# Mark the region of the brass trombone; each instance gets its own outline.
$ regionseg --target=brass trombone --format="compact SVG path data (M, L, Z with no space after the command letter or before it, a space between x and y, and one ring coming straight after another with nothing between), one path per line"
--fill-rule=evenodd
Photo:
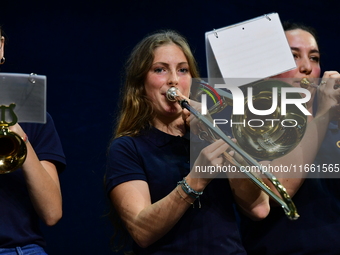
M27 155L27 148L25 143L21 137L17 134L9 129L9 127L17 123L17 117L13 110L16 104L12 104L8 106L1 105L0 108L1 112L0 129L0 174L5 174L10 173L21 167L25 160ZM10 112L12 119L10 122L6 121L5 114L7 110Z
M199 121L203 123L204 135L200 137L209 142L212 142L219 138L223 139L227 143L238 153L242 156L246 163L257 168L273 185L281 196L281 198L277 195L261 180L250 171L241 171L245 174L260 188L275 201L280 204L288 218L295 221L299 216L296 208L285 188L274 175L264 169L253 157L260 159L266 158L271 159L276 158L283 155L294 148L302 138L306 127L307 119L305 115L299 114L294 108L287 112L290 117L295 119L298 124L295 128L291 128L285 131L277 125L261 128L256 131L254 128L247 128L233 127L233 134L240 146L236 144L220 129L216 126L206 117L189 105L189 103L177 93L177 88L171 87L166 94L168 101L176 101L184 108L190 111ZM281 87L290 85L280 81L269 81L256 82L253 86L255 92L253 98L248 100L253 100L255 104L269 104L265 101L271 101L271 89L269 92L269 87L277 86ZM226 91L218 90L222 98L208 111L212 114L220 111L228 105L232 105L232 95ZM247 109L244 116L233 116L239 123L242 117L246 119L251 117ZM241 164L237 162L229 157L230 161L242 170ZM280 113L278 108L273 117L279 118ZM201 82L201 85L210 87L207 83ZM224 156L230 156L225 153ZM199 91L196 95L200 95Z

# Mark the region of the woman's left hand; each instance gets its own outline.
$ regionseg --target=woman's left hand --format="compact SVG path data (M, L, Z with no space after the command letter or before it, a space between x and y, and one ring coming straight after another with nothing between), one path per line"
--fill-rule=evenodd
M328 71L323 74L322 80L318 88L318 108L316 116L329 112L330 120L335 119L340 119L340 87L339 89L340 83L340 74L336 71Z

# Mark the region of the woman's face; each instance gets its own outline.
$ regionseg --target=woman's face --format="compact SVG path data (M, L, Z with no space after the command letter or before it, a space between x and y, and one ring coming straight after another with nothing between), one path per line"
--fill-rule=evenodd
M293 85L293 86L300 87L300 82L302 78L307 78L311 82L317 82L317 78L319 78L321 70L320 65L320 55L317 43L315 39L312 34L303 30L299 29L287 31L285 33L297 66L296 68L292 70L276 76L273 78L287 78L291 81L287 81Z
M188 97L189 96L191 81L191 75L189 71L189 65L185 55L180 47L174 44L168 44L158 47L154 52L154 58L150 69L147 74L144 86L146 91L147 96L153 104L154 109L158 117L163 116L175 116L182 112L182 110L179 104L175 102L170 102L166 97L166 93L169 88L173 86L178 88L182 94Z

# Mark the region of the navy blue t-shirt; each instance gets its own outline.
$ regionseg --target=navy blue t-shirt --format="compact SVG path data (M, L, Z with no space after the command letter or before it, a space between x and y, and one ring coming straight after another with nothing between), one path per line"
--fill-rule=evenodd
M300 215L300 218L294 221L289 220L284 214L283 210L279 207L272 207L269 215L266 219L256 222L252 221L247 218L242 216L241 225L241 230L245 247L249 255L257 254L266 255L276 255L329 254L340 255L340 180L338 171L337 178L307 178L293 198L293 200ZM340 165L340 149L338 145L340 142L340 131L335 123L330 123L324 140L314 162L316 164L327 164L335 167L335 163Z
M145 180L149 185L152 203L156 202L170 193L176 186L179 181L190 172L190 141L185 137L173 136L162 132L155 128L151 129L136 137L121 137L113 141L110 147L108 158L106 177L106 187L108 195L113 188L121 183L133 180ZM136 254L217 254L245 254L241 242L234 212L232 193L227 179L214 179L206 188L201 198L201 209L196 204L194 208L190 207L176 225L164 236L155 243L144 249L134 244L133 249Z
M23 174L21 168L14 171L14 172L0 175L0 248L7 248L32 244L37 244L41 246L45 245L43 237L39 228L39 218L32 205L27 189ZM46 160L51 161L56 164L59 173L65 168L65 158L59 137L57 133L51 116L47 114L47 124L27 123L20 123L20 125L27 135L30 142L40 160Z

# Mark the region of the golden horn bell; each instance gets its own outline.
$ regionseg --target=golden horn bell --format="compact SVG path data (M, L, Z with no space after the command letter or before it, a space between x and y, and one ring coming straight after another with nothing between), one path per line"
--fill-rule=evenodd
M0 123L0 174L5 174L10 173L21 167L25 160L27 155L27 148L25 142L19 135L9 129L9 127L17 123L17 117L14 112L15 103L8 106L2 105L0 107L1 118ZM5 117L7 111L9 111L12 121L10 122L6 121L6 115Z
M270 160L280 157L286 154L296 147L304 135L307 123L307 116L302 113L297 107L296 105L287 105L287 110L285 115L281 115L281 97L278 96L278 106L272 114L264 116L254 116L246 106L245 115L234 115L232 118L234 122L241 122L245 121L246 123L250 120L258 120L251 123L254 125L232 125L232 132L238 143L245 151L257 159ZM245 100L252 100L255 109L266 109L270 108L272 101L272 87L276 87L280 96L281 92L281 89L291 85L279 80L266 80L253 85L253 97ZM297 99L301 98L301 95L297 93L290 93L289 96L290 99L296 98Z
M270 79L257 82L252 84L253 94L252 98L246 97L244 102L245 108L245 115L233 115L231 118L232 123L245 123L245 125L239 124L232 125L231 130L241 148L254 158L264 160L271 160L282 156L286 154L296 147L304 135L307 123L307 116L302 113L296 105L287 105L286 111L286 115L281 115L281 89L284 87L292 87L291 85L281 80ZM272 103L272 88L277 88L278 98L278 105L275 111L271 115L260 116L252 114L247 106L248 101L252 99L254 108L260 110L265 110L270 108ZM228 105L233 106L233 98L231 93L221 90L217 90L221 94L222 104L217 103L208 110L211 115L220 112ZM289 93L286 98L293 99L300 99L301 95L297 93ZM202 90L196 89L192 99L198 101ZM252 125L248 125L250 120Z
M24 162L26 158L27 152L27 148L25 143L19 135L9 130L7 126L1 125L0 126L0 174L10 173L21 167Z

